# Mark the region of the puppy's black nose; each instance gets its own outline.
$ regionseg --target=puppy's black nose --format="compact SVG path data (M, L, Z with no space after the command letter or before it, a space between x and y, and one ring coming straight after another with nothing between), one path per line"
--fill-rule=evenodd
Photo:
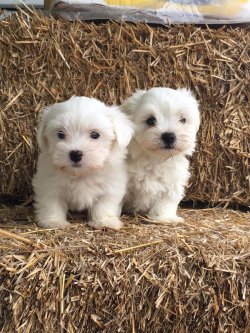
M70 151L69 155L71 160L76 163L80 162L82 159L83 153L81 151L77 150L74 150Z
M175 133L169 132L164 132L161 136L161 138L165 145L166 146L164 147L169 149L174 147L174 144L176 140L176 136Z

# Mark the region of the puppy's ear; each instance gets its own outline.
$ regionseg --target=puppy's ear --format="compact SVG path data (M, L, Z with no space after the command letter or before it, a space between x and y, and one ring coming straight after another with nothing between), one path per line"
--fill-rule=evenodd
M109 114L114 127L114 130L117 142L120 147L127 147L131 140L133 136L134 132L133 125L126 115L121 112L119 107L113 106L111 108L110 106Z
M42 110L38 126L37 135L38 144L41 151L45 150L48 146L48 141L46 137L45 136L45 130L47 123L48 119L49 107L47 107Z
M121 106L122 111L129 115L133 115L141 98L145 93L147 91L143 90L137 90L133 95L127 98Z
M188 98L186 100L187 102L190 106L190 110L192 110L193 115L195 115L194 119L193 119L196 129L196 131L198 131L200 123L200 116L199 107L199 103L196 98L194 94L190 89L184 88L178 88L177 91L181 92L183 97L184 97Z
M184 95L182 96L186 96L191 97L195 99L194 93L188 88L179 88L176 90L180 92Z

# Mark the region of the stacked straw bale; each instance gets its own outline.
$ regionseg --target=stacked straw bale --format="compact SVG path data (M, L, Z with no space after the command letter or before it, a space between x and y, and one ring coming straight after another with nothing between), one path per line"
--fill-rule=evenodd
M180 212L187 222L176 225L170 224L154 225L131 218L125 220L125 228L118 232L94 231L83 224L75 223L66 230L41 230L32 225L32 217L28 209L20 208L15 211L6 209L0 209L0 220L5 220L0 229L0 333L54 333L58 332L79 333L131 333L188 333L213 333L217 332L250 333L250 214L219 209L193 210L184 210ZM79 218L74 219L79 222Z
M42 17L35 12L27 14L22 13L0 22L1 109L0 122L0 195L20 196L24 198L31 194L31 178L34 172L37 154L37 145L35 140L36 124L39 112L43 106L66 99L73 95L84 95L96 97L109 104L121 102L138 88L142 89L157 86L168 86L174 88L188 86L193 90L199 100L202 114L202 122L199 134L197 152L192 161L192 175L185 199L211 203L236 204L249 205L250 200L249 181L249 151L250 133L249 129L250 61L250 32L243 29L222 28L218 30L208 29L192 26L152 27L142 24L107 23L99 25L91 23L58 21L50 17Z

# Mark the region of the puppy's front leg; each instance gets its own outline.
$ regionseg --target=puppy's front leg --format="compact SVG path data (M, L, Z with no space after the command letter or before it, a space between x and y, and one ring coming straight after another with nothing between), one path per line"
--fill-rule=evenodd
M58 198L54 197L54 198L50 200L47 198L40 198L36 201L35 206L36 219L38 223L39 226L45 228L63 228L69 226L70 224L66 219L66 208L65 203Z
M108 196L104 197L103 197L99 199L99 200L92 209L90 213L90 219L89 224L92 228L97 229L101 229L106 228L115 230L119 230L123 225L120 219L121 207L120 200L112 196Z
M184 219L176 215L178 205L181 199L176 199L172 198L166 194L166 195L157 202L150 210L148 214L151 219L155 221L170 222L182 222L183 220Z

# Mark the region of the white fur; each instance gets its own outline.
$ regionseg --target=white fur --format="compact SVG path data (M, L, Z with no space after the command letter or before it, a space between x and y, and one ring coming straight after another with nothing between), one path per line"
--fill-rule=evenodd
M101 229L105 227L117 230L123 226L120 220L121 203L126 190L127 176L125 162L127 147L133 135L132 123L127 118L117 107L107 107L98 100L85 97L73 97L65 102L52 105L43 111L42 117L38 129L38 141L41 152L38 159L37 172L33 180L33 185L35 193L35 202L36 218L39 226L47 228L61 228L69 225L66 218L68 209L79 211L87 209L89 214L89 224L94 228ZM75 165L71 160L69 154L73 150L82 151L83 155L82 160ZM89 136L92 131L98 132L101 136L95 140ZM58 137L58 131L62 131L66 134L64 140Z
M138 91L125 101L125 103L120 108L129 115L135 126L135 136L130 143L129 147L128 164L128 170L129 178L127 192L125 198L125 210L148 213L149 217L154 221L181 222L182 218L176 215L178 205L184 194L185 186L189 177L189 162L185 156L191 155L195 147L196 134L198 130L200 121L198 106L197 102L190 91L186 89L179 89L175 90L167 88L159 87L144 91ZM166 149L160 135L166 132L170 132L176 134L176 141L172 149ZM151 116L155 117L157 122L154 126L147 125L146 120ZM180 123L184 117L186 122Z

